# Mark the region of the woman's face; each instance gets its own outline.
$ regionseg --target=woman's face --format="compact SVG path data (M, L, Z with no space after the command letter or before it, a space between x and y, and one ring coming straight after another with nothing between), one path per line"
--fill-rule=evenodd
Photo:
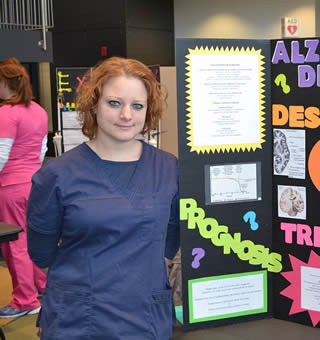
M111 78L103 85L101 98L98 100L96 116L97 120L97 128L96 139L99 139L104 142L119 143L132 142L142 130L145 123L147 107L147 101L148 97L146 88L143 82L139 79L134 77L119 76Z

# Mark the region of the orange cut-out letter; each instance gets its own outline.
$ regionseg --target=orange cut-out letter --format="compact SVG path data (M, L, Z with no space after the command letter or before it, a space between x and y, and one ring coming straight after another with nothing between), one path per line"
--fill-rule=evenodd
M272 124L275 126L282 126L286 124L287 124L289 117L288 109L283 105L279 104L273 104L272 107Z
M290 127L299 128L304 128L304 107L302 106L289 106L289 125Z
M320 116L319 109L316 107L308 107L305 111L305 127L310 128L318 128L320 125Z

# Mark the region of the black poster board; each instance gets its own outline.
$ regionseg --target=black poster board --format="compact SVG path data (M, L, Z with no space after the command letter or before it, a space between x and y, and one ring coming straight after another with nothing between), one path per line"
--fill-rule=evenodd
M272 242L272 216L271 211L272 187L272 151L270 105L270 42L253 40L178 39L176 49L178 108L181 215L182 261L184 328L190 330L264 318L271 315L272 308L271 289L271 270L279 270L273 265ZM252 106L246 102L255 99L254 122L250 120L244 125L238 123ZM222 141L222 144L209 144L212 135ZM208 117L208 128L205 121L199 124L203 116ZM254 127L258 128L258 136L252 135ZM198 93L194 85L196 81L201 88ZM203 141L201 128L207 136ZM205 57L198 61L198 55ZM194 264L195 259L199 259L198 264ZM214 110L219 106L220 113ZM220 127L211 133L215 126ZM252 88L260 90L253 93ZM203 105L201 97L205 97Z
M274 315L279 318L319 328L320 314L320 212L319 206L320 198L320 140L319 128L320 124L319 101L320 73L319 38L307 38L305 39L290 39L271 42L272 50L272 108L274 140L273 214L273 248L282 254L283 269L281 275L274 275Z
M75 97L79 87L83 81L86 73L91 68L87 67L71 67L67 68L57 68L56 71L57 96L58 118L58 134L62 136L61 152L67 151L88 140L86 136L83 135L78 117L75 101Z
M79 87L83 81L83 77L86 72L91 68L87 67L71 67L67 68L66 67L62 68L56 68L56 75L57 93L60 105L60 109L65 110L76 110L75 103L75 96Z
M318 96L320 84L320 41L316 38L273 40L262 40L178 39L176 49L177 69L179 146L180 182L180 208L182 251L183 311L184 329L189 330L211 327L274 316L278 318L320 328L320 211L319 207L320 175L320 113ZM253 131L260 132L260 142L255 142ZM257 113L260 117L260 127L257 123Z

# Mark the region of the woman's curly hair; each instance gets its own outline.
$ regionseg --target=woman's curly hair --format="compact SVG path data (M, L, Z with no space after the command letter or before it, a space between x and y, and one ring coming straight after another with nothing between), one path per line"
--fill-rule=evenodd
M141 133L144 134L149 132L157 126L162 114L166 103L167 93L162 84L157 81L152 71L145 65L139 61L134 59L128 59L120 57L111 57L98 64L84 75L84 80L79 89L76 96L76 104L79 114L79 118L82 124L82 133L90 139L95 137L97 129L96 110L98 102L102 94L104 84L111 78L121 76L138 78L143 82L146 88L148 97L147 100L147 108L145 124Z
M29 106L31 101L33 98L33 93L31 84L29 76L24 66L15 58L8 58L0 63L0 81L4 81L13 94L10 98L3 100L0 104L0 106L9 105L24 104L25 106Z

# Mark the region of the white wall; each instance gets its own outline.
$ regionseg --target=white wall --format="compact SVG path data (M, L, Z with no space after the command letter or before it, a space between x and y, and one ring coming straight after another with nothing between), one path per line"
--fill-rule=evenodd
M176 67L160 67L160 77L161 81L165 86L168 92L167 105L166 109L163 114L160 124L160 148L173 154L178 158L178 137L177 133L178 129L177 124L177 100L176 87L177 89L176 80Z
M175 38L224 38L247 39L277 39L281 38L281 17L297 17L300 21L300 33L299 37L314 37L316 34L316 2L319 3L319 0L174 0L175 32Z
M47 111L49 119L48 120L48 128L49 132L53 132L52 112L51 93L50 72L50 64L46 62L43 62L38 64L39 70L39 92L40 105Z
M319 37L320 35L320 0L316 0L315 3L315 13L316 21L315 19L316 23L316 37Z

